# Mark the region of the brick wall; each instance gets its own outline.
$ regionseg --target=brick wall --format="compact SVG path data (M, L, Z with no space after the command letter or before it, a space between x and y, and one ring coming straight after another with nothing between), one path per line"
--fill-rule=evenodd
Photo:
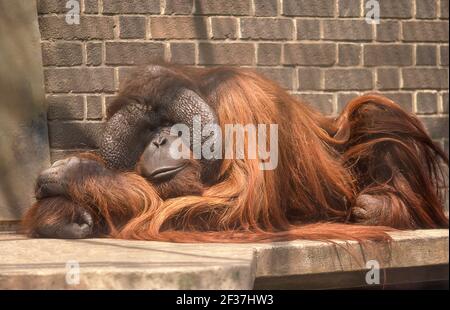
M365 23L365 0L114 0L80 0L81 16L79 25L68 25L65 21L65 0L38 0L39 25L41 32L50 139L53 161L75 150L96 148L105 115L105 108L132 67L163 59L177 63L202 66L226 64L256 69L327 114L336 115L351 97L369 91L379 91L397 101L406 109L419 115L435 139L441 141L448 148L448 0L380 0L381 22L378 26Z

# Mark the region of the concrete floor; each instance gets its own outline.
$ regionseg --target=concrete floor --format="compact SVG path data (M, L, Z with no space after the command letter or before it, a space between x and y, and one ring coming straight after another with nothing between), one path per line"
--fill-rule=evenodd
M384 270L380 272L381 282L387 285L434 281L448 281L448 230L419 230L392 233L393 244L373 243L362 246L353 241L330 243L311 241L297 241L266 244L181 244L160 242L101 239L68 240L46 239L31 239L15 234L0 234L0 289L214 289L330 288L372 287L366 283L366 276L369 269L368 261L375 259Z

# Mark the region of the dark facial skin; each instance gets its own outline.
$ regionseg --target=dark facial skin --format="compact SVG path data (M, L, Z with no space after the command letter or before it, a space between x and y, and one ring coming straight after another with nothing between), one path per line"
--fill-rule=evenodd
M159 183L170 180L172 178L186 167L190 161L184 158L175 159L170 153L171 144L178 141L176 140L181 140L181 137L170 135L170 127L164 127L159 132L155 133L142 154L136 166L136 171L153 183Z
M152 98L139 101L139 102L132 98L122 97L117 100L123 102L123 106L114 113L108 121L100 148L100 153L109 168L120 170L133 170L139 158L148 144L150 138L162 127L169 127L175 124L186 124L191 131L191 138L195 137L192 133L193 120L194 116L200 117L201 125L212 124L217 124L217 118L216 114L200 96L191 90L182 88L167 91L161 98ZM202 143L205 141L191 141L192 145L199 142ZM209 137L201 137L205 140Z
M186 195L200 195L203 190L203 184L201 180L202 167L199 161L189 158L174 158L170 151L171 147L175 148L180 146L182 142L182 137L170 134L170 127L164 127L157 130L153 133L150 141L137 162L135 171L139 174L147 179L157 190L161 198L166 199Z
M127 103L108 120L100 147L100 153L109 168L122 171L126 170L130 171L133 170L138 159L147 145L149 140L162 121L158 114L143 104L129 99Z
M170 146L175 142L181 143L182 137L170 135L171 126L176 124L169 120L168 112L161 109L153 109L141 103L133 101L120 109L109 119L100 152L108 167L120 171L134 171L144 177L151 183L158 188L162 198L174 197L185 194L200 194L201 176L204 165L197 161L186 158L175 159L170 153ZM211 114L210 119L214 118L216 114Z
M155 74L162 74L157 70L149 70L141 77L136 85L128 85L122 93L110 107L109 117L100 148L100 154L109 169L123 171L136 171L152 183L162 186L166 183L182 183L182 178L190 181L195 173L195 179L204 184L213 184L216 170L220 164L220 160L210 159L202 159L195 162L184 159L176 160L170 156L168 147L175 138L168 135L170 127L176 124L185 124L190 130L191 146L197 143L203 143L210 137L201 137L202 141L192 141L198 137L193 134L193 117L199 117L202 128L207 124L218 124L217 112L203 99L198 90L194 91L188 81L178 75L172 75L171 70L160 69L164 71L164 76L155 80ZM170 196L185 194L190 194L192 191L178 191L182 187L177 185ZM155 91L155 83L159 85L159 91ZM166 194L170 186L166 184ZM199 193L196 185L194 193ZM192 171L188 176L186 171Z

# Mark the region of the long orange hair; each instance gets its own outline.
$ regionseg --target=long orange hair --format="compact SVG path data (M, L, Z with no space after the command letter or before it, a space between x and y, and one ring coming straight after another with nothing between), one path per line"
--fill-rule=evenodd
M448 219L444 213L439 189L444 181L441 162L448 164L448 159L440 147L434 144L418 119L402 110L397 104L382 96L373 94L359 97L350 102L340 116L335 119L325 117L272 82L251 71L226 68L214 68L194 73L200 81L199 90L206 101L214 103L222 130L226 124L278 124L278 167L274 170L259 170L260 159L223 159L215 184L204 189L201 195L184 196L162 200L149 182L135 173L123 173L112 179L107 177L91 179L71 186L71 200L88 208L105 220L110 236L117 238L173 241L182 242L245 242L302 239L328 240L333 239L388 239L387 232L395 228L427 228L448 227ZM360 194L386 195L390 198L388 205L383 206L383 219L386 226L370 226L351 224L351 212ZM207 77L214 74L222 77L212 82Z

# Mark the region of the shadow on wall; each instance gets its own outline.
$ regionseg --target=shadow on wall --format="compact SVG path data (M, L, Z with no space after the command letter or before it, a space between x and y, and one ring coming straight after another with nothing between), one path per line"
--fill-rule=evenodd
M209 59L208 63L216 63L215 58L216 58L213 51L212 46L209 44L198 44L198 55L207 55L207 59ZM202 37L201 34L207 34L208 32L206 24L203 22L199 23L194 23L196 33L196 37ZM203 4L202 2L198 0L194 0L194 7L197 13L201 15L205 12L202 6Z
M92 122L88 121L77 122L61 120L50 120L48 123L50 142L51 154L51 160L52 162L80 152L96 152L100 144L104 128L105 122L99 121ZM68 115L71 111L65 103L64 99L57 104L58 106L59 113Z

